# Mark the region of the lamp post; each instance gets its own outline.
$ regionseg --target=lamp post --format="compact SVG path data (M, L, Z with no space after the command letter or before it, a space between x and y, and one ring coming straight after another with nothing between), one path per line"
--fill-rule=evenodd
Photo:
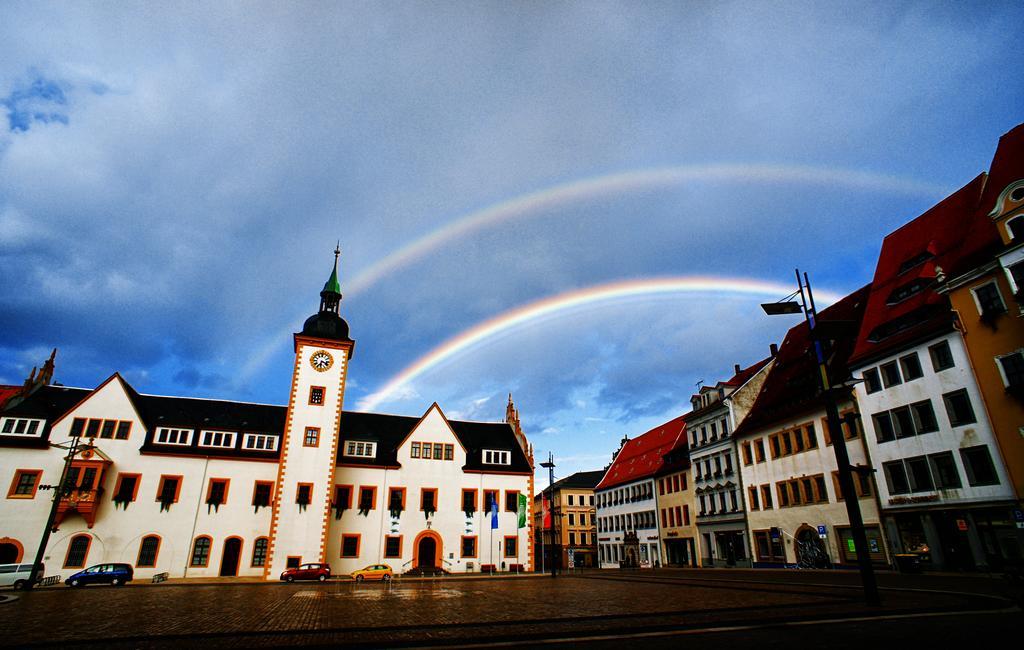
M870 606L881 605L876 579L870 557L859 500L854 486L851 466L836 402L835 388L831 384L822 344L823 340L836 340L844 336L850 336L849 326L853 324L837 320L818 324L814 300L808 276L796 269L798 290L780 301L761 305L766 314L771 315L803 313L807 323L827 418L829 429L833 437L833 447L838 468L838 475L841 491L846 496L845 502L864 592L865 602ZM790 300L800 294L800 303Z
M556 556L559 552L559 546L555 541L556 528L555 521L556 514L554 505L553 482L553 471L555 466L552 452L549 452L549 459L545 462L541 463L541 466L549 470L549 511L551 519L551 527L552 537L551 550L552 554L551 569L551 576L556 578L556 568L558 563Z
M69 452L65 459L60 478L56 485L41 485L38 489L52 489L54 493L48 517L25 588L32 589L41 577L38 575L40 565L43 559L57 513L58 507L63 494L71 465L79 449L80 436L73 436L69 444L50 443L50 446L62 449L67 449Z

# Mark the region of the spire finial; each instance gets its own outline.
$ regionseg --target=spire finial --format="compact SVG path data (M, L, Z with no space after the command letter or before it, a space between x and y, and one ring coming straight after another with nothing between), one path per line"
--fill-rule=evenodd
M337 262L339 257L341 253L340 248L340 240L337 240L336 247L334 251L335 259L335 265L337 265Z

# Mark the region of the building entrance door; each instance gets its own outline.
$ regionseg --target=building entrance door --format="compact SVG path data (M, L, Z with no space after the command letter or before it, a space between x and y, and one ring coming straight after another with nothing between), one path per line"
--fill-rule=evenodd
M828 556L821 539L815 529L806 527L797 532L796 539L796 553L798 565L802 568L827 568L830 564Z
M432 568L436 566L436 543L433 537L428 536L424 536L419 543L417 567L427 567Z
M239 538L229 538L226 542L223 550L221 567L219 576L237 576L242 542Z
M0 564L12 564L18 561L18 547L10 543L0 543Z

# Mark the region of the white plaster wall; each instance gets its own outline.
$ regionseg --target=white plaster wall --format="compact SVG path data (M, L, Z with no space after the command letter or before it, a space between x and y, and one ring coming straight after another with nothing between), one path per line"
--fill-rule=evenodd
M390 565L397 573L411 570L416 537L426 530L436 531L441 537L441 553L445 570L457 573L467 571L469 562L477 572L481 564L529 564L528 545L530 527L518 528L518 513L505 511L505 491L516 491L529 497L529 475L501 473L502 465L495 465L493 473L463 472L467 454L439 410L434 406L401 445L396 456L401 469L386 469L338 466L334 483L352 486L352 507L336 521L332 510L329 520L328 559L334 573L349 573L370 564L383 563ZM454 460L411 459L410 446L413 441L454 445ZM388 492L390 487L404 487L406 491L405 509L394 522L387 509ZM499 528L491 530L491 514L484 511L483 490L499 490ZM360 486L377 487L375 506L366 516L357 513ZM360 534L359 558L340 558L342 534ZM437 510L428 520L421 508L421 488L437 488ZM402 535L401 558L384 558L384 538L389 535ZM477 489L477 510L468 521L462 509L462 493L464 489ZM477 535L477 558L461 558L461 538L465 535ZM506 558L498 547L506 536L517 536L518 558ZM347 440L343 431L340 440Z
M916 351L923 371L923 377L868 394L863 383L857 383L856 392L869 451L874 462L882 507L888 511L919 507L913 503L903 504L893 503L882 468L884 463L895 460L952 450L963 488L897 495L903 497L935 496L927 505L947 504L951 505L1013 499L1012 485L991 428L983 400L974 377L962 338L957 331L859 368L858 375L868 368L875 368ZM925 400L931 400L939 431L879 444L871 414ZM971 487L958 449L982 444L987 445L999 478L999 485ZM952 428L945 408L942 395L962 388L966 388L977 422ZM948 342L956 366L937 372L933 369L928 347L943 340Z
M599 547L598 560L601 568L618 568L620 563L609 559L609 551L605 549L603 561L600 547L619 547L619 558L623 560L622 549L624 534L629 530L636 530L641 545L650 545L656 552L654 559L661 561L660 552L660 524L658 517L656 485L653 479L643 479L595 492L596 515L600 523L601 516L610 518L609 524L614 527L602 532L599 522L598 531L598 543ZM632 502L627 501L618 504L603 506L601 495L611 494L620 489L630 490L641 485L647 485L653 498ZM611 523L615 516L624 516L653 510L655 517L655 524L654 528L640 529L629 528L624 522L617 530ZM691 518L695 514L691 510Z

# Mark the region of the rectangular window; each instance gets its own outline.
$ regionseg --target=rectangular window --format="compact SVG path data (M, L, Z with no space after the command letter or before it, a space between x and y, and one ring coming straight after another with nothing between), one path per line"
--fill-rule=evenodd
M243 447L248 450L267 451L277 451L278 437L273 435L246 433L243 439Z
M659 479L658 482L659 495L663 495L667 492L665 492L666 487L666 483L665 479Z
M771 489L770 485L761 485L762 509L767 510L773 509L773 502Z
M761 463L765 461L765 453L764 442L762 438L758 438L758 439L754 441L755 459L757 463Z
M310 386L308 405L323 405L325 392L325 387L319 386Z
M414 459L420 458L420 442L412 442L410 450L410 457Z
M252 504L257 513L260 507L269 507L271 503L271 498L273 486L273 482L259 481L255 481L254 486Z
M829 501L825 482L824 475L817 475L814 477L815 497L815 501L819 503L826 503Z
M793 480L789 482L791 499L793 505L800 505L808 499L804 498L811 495L802 495L801 490L801 484L799 480Z
M443 452L443 445L440 443L434 443L433 454L433 460L441 460Z
M769 437L769 441L771 450L771 455L773 459L778 458L781 454L781 447L779 438L778 434L774 434Z
M484 450L484 463L491 464L497 464L510 465L510 451Z
M791 455L793 452L793 448L790 431L786 431L781 434L783 449L783 453L786 455Z
M366 512L375 509L375 504L376 486L360 486L358 508L360 512Z
M384 558L401 558L402 536L398 536L385 536L385 541Z
M790 501L789 488L788 484L784 482L779 482L781 483L777 483L777 491L779 497L780 507L787 507L790 505Z
M912 416L909 408L904 406L893 409L889 412L895 432L896 437L900 439L914 437L915 433Z
M388 494L388 509L393 517L405 510L405 496L406 490L402 487L390 487Z
M935 454L929 454L928 459L931 469L931 473L935 483L935 487L939 489L954 489L961 488L962 485L952 452L948 451Z
M918 435L938 431L937 421L930 400L926 400L910 404L915 429Z
M209 561L211 546L211 538L206 536L202 536L195 539L194 543L192 556L190 562L190 566L195 567L204 567L208 565Z
M996 358L999 365L1005 388L1018 390L1024 387L1024 351L1019 351Z
M69 435L72 437L80 437L83 433L86 422L86 420L82 418L74 418L71 426ZM8 434L7 425L5 421L3 432Z
M954 360L948 342L945 340L928 347L929 355L931 359L933 370L937 372L954 367Z
M252 567L261 567L265 566L268 547L268 539L264 537L256 538L254 545L251 564Z
M465 514L469 516L476 511L477 495L477 489L462 489L462 509Z
M951 427L955 427L976 422L976 418L969 398L966 389L962 389L943 394L943 399Z
M498 503L498 491L494 490L484 490L484 504L486 512L491 512L492 508L492 504Z
M300 510L302 510L311 503L312 498L313 484L309 483L297 483L295 503L300 506Z
M995 282L988 283L972 289L975 296L980 314L982 318L992 317L1001 314L1006 313L1006 308Z
M880 366L880 370L884 386L887 388L900 384L901 382L900 374L897 362L894 361Z
M334 497L331 506L335 512L335 519L340 519L344 512L352 507L352 495L353 489L351 485L338 485L336 484L334 488Z
M759 503L758 492L757 487L749 487L748 489L748 493L749 509L755 511L760 509Z
M877 441L880 443L891 441L895 439L895 430L888 411L884 411L872 415Z
M475 558L477 555L477 536L462 536L461 541L461 557L466 558Z
M13 480L8 493L8 498L13 498L30 499L35 497L42 471L33 469L29 470L18 469L15 473Z
M666 509L661 509L661 524L662 528L664 528L668 527L667 513Z
M917 353L915 352L899 358L899 362L904 381L907 382L914 380L923 376L922 368Z
M303 443L305 447L319 447L320 428L314 427L306 427L304 437Z
M999 485L999 480L987 445L979 445L960 449L960 451L969 484L972 486Z
M211 478L209 482L208 487L206 502L208 506L218 507L226 503L229 485L229 479L221 479Z
M573 531L568 534L569 540L569 546L575 546L576 544L576 535Z
M115 439L123 440L128 439L130 435L130 431L132 423L131 421L120 421L117 425L117 431L116 429Z
M505 490L505 512L518 512L518 502L519 492L515 491Z
M906 494L910 493L910 487L904 466L902 461L895 461L882 464L890 494L895 495Z
M574 513L569 513L568 516L568 522L570 526L575 526L575 517Z
M235 436L234 432L214 431L207 430L201 432L200 445L206 447L229 448L233 448Z
M368 458L376 458L376 442L350 440L345 442L343 455L351 457Z
M422 445L422 459L430 459L432 455L432 443L424 442Z
M112 420L104 420L103 423L100 437L104 439L111 439L113 438L117 422Z
M866 393L871 394L881 390L881 384L878 372L876 368L871 368L863 371L862 376L864 380Z
M100 428L102 424L102 420L91 419L88 423L86 436L92 438L98 437ZM186 442L182 444L187 444L187 440Z
M124 507L129 503L134 502L136 498L141 475L120 473L117 478L112 499L113 502Z
M518 538L515 536L504 536L504 558L516 558L518 548L517 544Z
M162 444L184 446L190 445L192 430L162 427L157 429L156 438L156 442ZM100 422L95 420L90 420L89 425L89 431L91 432L93 428L93 424ZM92 437L92 433L87 433L88 437Z
M438 490L435 488L421 488L421 510L428 513L436 512L437 506L437 494Z
M342 534L341 558L355 558L359 556L360 538L360 534Z
M454 444L444 444L444 460L453 460L454 456Z
M156 497L156 501L160 501L162 510L168 509L170 504L177 503L180 491L182 476L174 476L162 475L160 479Z
M814 423L809 423L804 428L804 435L807 449L816 449L818 446Z
M904 459L912 492L924 492L933 490L934 486L926 457L920 456Z

